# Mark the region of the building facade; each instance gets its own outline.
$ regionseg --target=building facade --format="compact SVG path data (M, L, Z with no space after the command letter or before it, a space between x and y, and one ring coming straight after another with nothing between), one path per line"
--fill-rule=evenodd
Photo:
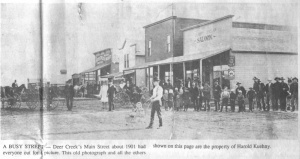
M119 64L115 58L114 60L115 56L113 54L113 49L109 48L107 49L106 49L93 53L95 57L95 67L91 68L80 73L82 78L83 84L86 84L95 85L96 90L99 91L100 89L100 77L103 76L119 72Z
M146 69L147 78L146 81L148 87L152 88L152 77L156 74L163 80L170 79L171 83L175 84L176 79L182 79L185 85L187 79L195 80L196 79L202 83L207 82L211 85L216 81L219 81L222 87L226 86L230 88L236 88L236 82L241 82L246 89L254 85L252 80L254 76L258 78L263 82L278 76L284 78L297 76L298 57L297 46L297 31L295 27L274 25L249 23L233 22L232 20L233 14L213 20L207 21L199 20L198 24L186 27L179 30L181 36L177 37L177 42L182 41L181 45L176 48L174 46L176 40L171 37L170 52L168 52L168 35L173 31L172 23L173 17L151 24L145 27L146 33L145 43L146 55L146 64L126 70Z

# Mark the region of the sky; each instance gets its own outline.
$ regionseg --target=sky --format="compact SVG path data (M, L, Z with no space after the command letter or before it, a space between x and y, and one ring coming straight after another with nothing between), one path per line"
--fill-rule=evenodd
M61 83L71 78L72 74L81 72L95 66L93 53L108 48L113 48L113 54L118 55L118 48L120 48L124 40L143 42L144 38L144 26L168 17L172 15L172 1L169 3L129 3L125 0L118 3L71 3L43 4L42 8L43 12L43 41L43 56L41 56L40 22L39 17L39 5L35 3L14 3L10 4L6 3L1 3L1 85L10 85L16 79L19 84L26 84L28 79L35 79L40 78L42 72L43 78L53 83ZM275 4L267 3L173 3L173 15L180 17L205 19L210 20L231 14L234 15L233 21L297 26L298 18L298 5L286 3ZM61 75L59 70L67 70L67 75Z

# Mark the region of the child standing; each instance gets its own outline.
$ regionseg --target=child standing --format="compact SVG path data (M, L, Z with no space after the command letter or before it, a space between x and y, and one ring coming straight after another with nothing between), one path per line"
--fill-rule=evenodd
M249 113L250 111L253 112L253 99L255 98L255 94L256 94L252 87L248 88L250 89L247 93L247 97L249 101Z
M173 89L169 89L168 102L168 104L169 110L175 109L173 108L174 106L174 96Z
M234 112L235 112L235 106L236 94L234 93L235 91L235 89L232 89L230 95L230 99L231 111Z
M164 90L163 101L164 101L163 105L164 105L166 111L168 111L168 99L169 95L168 90Z
M244 104L244 94L243 96L242 91L238 91L237 100L238 100L239 110L238 112L243 112L244 110L244 106L243 108Z
M230 94L228 90L227 91L227 87L226 86L221 94L222 103L220 111L221 113L223 109L223 106L227 107L226 108L226 113L227 111L228 101L230 97Z

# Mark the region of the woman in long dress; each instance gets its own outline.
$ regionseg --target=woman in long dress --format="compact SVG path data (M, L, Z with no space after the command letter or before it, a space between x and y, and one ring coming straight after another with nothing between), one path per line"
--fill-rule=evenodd
M102 85L99 93L100 99L101 103L102 101L103 107L104 108L108 107L107 106L108 100L107 92L108 88L107 81L104 81Z

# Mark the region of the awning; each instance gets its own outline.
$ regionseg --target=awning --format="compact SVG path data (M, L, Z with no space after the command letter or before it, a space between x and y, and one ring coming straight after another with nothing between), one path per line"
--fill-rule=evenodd
M183 56L171 57L164 60L157 61L146 63L143 65L136 66L131 68L124 69L125 72L131 70L141 69L153 66L160 65L176 63L186 62L191 61L197 60L204 59L211 57L229 50L232 48L225 48L227 49L223 49L213 50L196 54L187 55Z
M82 72L80 73L86 73L90 72L95 71L102 68L107 66L111 64L112 63L107 63L109 64L105 64L99 65L95 67L89 69Z
M123 75L127 75L132 73L135 71L132 70L128 71L124 72L125 73L123 74L123 72L120 72L115 73L103 76L100 77L102 78L112 78L116 77L114 78L120 77L124 76Z
M205 52L203 53L189 55L183 56L174 57L172 63L178 63L182 62L191 61L197 60L204 59L211 57L224 52L230 50L230 48L228 48L226 49L214 50Z

